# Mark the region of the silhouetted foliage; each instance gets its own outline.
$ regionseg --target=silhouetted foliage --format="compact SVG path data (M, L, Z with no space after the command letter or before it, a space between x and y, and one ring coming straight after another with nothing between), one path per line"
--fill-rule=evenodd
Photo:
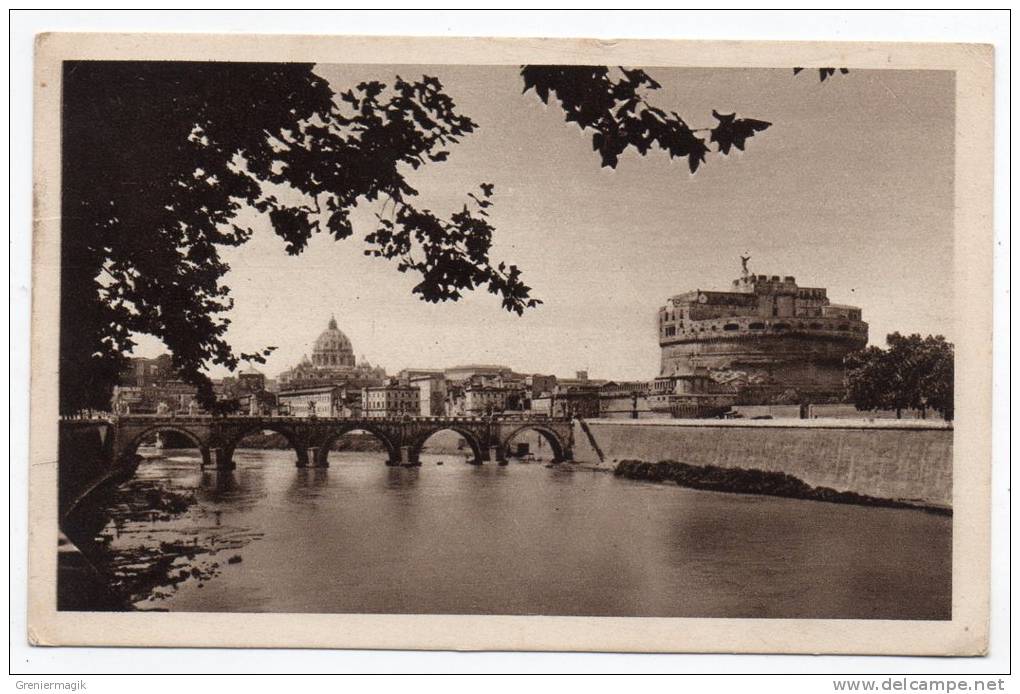
M818 68L820 82L824 82L828 78L836 74L837 68L829 67L824 67L822 68ZM806 68L800 67L796 67L792 69L795 76ZM838 68L839 74L848 74L849 70L845 68Z
M477 127L459 112L436 78L425 76L418 81L364 82L338 95L305 64L88 62L65 62L63 88L62 290L60 364L62 412L108 408L112 389L139 332L155 336L167 344L179 376L198 386L200 403L209 408L215 402L205 368L214 363L234 368L241 358L263 363L270 350L237 355L223 338L230 322L221 315L232 307L229 289L219 281L229 268L220 258L220 247L242 245L254 232L237 224L235 215L244 207L264 212L292 255L303 251L312 234L324 231L341 241L354 233L348 215L357 202L383 199L393 215L366 237L367 254L397 261L399 269L421 275L413 291L429 302L458 298L464 291L483 286L501 297L504 308L517 313L537 304L515 266L489 263L493 229L485 219L494 188L488 183L457 213L445 219L411 204L416 192L406 181L404 171L447 159L449 147Z
M753 119L737 119L734 114L720 114L713 109L712 115L719 121L719 125L711 130L711 141L718 144L719 151L723 154L729 154L731 146L743 151L747 139L755 134L768 128L771 124L767 122Z
M859 410L891 409L896 411L899 418L903 409L920 409L922 413L931 407L949 421L954 417L954 347L941 336L923 338L916 333L905 337L897 332L887 336L887 350L873 345L845 357L847 395Z
M746 139L772 125L764 121L736 118L735 114L723 115L712 111L719 124L711 128L692 129L675 111L667 112L649 103L644 92L660 89L661 85L640 69L618 68L621 78L614 79L608 66L524 66L521 70L525 92L532 90L547 105L551 94L555 95L564 111L566 122L575 122L581 130L592 130L592 148L601 155L603 167L615 168L620 155L629 147L644 155L654 148L666 152L670 158L686 158L691 172L695 173L710 151L709 142L717 143L720 154L728 154L733 146L743 150ZM708 142L697 132L710 132Z
M459 211L445 217L413 205L416 193L403 173L447 159L450 148L477 125L459 112L438 79L426 75L415 81L363 82L338 94L308 64L65 61L63 78L60 405L62 413L108 408L112 389L135 344L132 335L150 334L167 344L178 376L199 387L199 403L217 411L207 368L215 363L233 369L242 360L263 363L273 348L237 355L225 339L232 300L221 280L229 268L220 255L221 248L243 245L254 231L238 224L237 213L248 208L265 214L290 255L303 252L313 234L326 233L341 241L355 234L349 215L357 203L380 201L377 226L364 237L366 255L394 261L399 272L414 272L419 280L412 291L428 302L457 300L467 291L483 287L500 298L504 309L518 314L538 304L516 266L489 260L494 229L487 221L495 186L482 182ZM643 155L655 148L687 161L692 174L704 162L712 144L725 156L771 124L713 112L717 126L692 130L677 113L665 111L647 102L644 91L660 88L644 71L620 68L618 79L605 67L524 66L521 71L526 91L533 89L545 103L553 93L570 121L589 131L604 166L615 167L622 152L631 147Z

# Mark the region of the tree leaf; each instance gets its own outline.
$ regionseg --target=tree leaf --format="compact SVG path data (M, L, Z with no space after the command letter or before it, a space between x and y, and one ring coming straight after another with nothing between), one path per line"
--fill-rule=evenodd
M771 126L769 122L752 119L744 119L736 118L736 114L721 114L713 110L712 114L719 122L717 126L711 129L710 141L716 143L721 154L729 154L732 147L743 150L747 139Z

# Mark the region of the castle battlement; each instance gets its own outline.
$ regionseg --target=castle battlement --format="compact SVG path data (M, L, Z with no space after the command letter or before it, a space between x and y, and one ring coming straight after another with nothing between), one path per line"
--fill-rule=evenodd
M744 257L744 274L732 282L730 291L694 290L674 295L658 311L658 328L661 357L660 377L685 376L697 373L720 373L730 380L744 371L748 382L774 385L776 389L834 396L842 392L843 356L868 344L868 326L859 307L830 302L825 288L799 286L793 276L753 274L747 271Z

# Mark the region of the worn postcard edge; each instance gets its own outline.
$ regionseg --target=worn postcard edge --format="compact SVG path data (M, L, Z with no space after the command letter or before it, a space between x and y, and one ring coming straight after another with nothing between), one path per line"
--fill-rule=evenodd
M432 38L62 33L37 35L34 80L34 193L29 496L28 640L35 645L356 648L387 649L890 654L905 655L981 655L987 651L989 614L992 318L993 48L987 45L896 43L756 42L638 40ZM56 612L57 511L56 456L60 225L60 63L65 59L140 60L214 60L382 64L595 64L674 67L778 68L835 66L863 69L926 69L956 72L956 133L954 273L954 316L956 327L956 420L954 424L953 617L951 621L720 619L338 614L97 613Z

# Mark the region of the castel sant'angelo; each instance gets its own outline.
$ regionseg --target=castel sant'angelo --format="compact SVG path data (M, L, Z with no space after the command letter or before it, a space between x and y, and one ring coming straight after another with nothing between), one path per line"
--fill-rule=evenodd
M866 346L869 326L861 320L861 308L830 303L825 288L799 287L793 276L750 274L744 256L742 276L732 282L731 291L692 290L672 297L658 312L658 326L661 355L660 378L706 376L720 384L730 385L744 403L766 403L782 401L819 402L839 400L843 394L843 357Z

